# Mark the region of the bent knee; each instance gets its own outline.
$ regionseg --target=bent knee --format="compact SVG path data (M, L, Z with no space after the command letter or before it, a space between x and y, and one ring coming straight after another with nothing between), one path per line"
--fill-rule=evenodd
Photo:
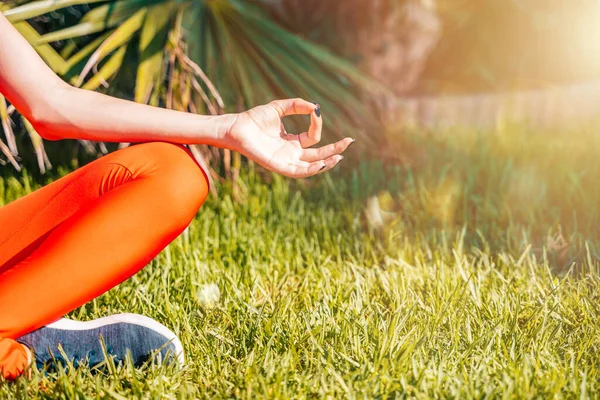
M157 196L160 200L161 206L165 211L167 217L173 221L177 226L188 225L208 196L209 186L207 176L188 149L181 145L163 142L153 142L135 146L144 147L145 154L152 161L152 167L148 175L157 182Z

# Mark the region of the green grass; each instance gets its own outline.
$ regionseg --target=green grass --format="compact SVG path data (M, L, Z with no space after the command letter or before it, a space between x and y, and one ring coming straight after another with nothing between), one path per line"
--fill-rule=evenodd
M600 389L600 234L599 135L594 129L561 133L544 133L509 127L482 133L458 131L405 133L389 150L398 161L357 162L358 156L346 160L345 170L306 181L292 182L276 177L261 178L252 169L244 173L237 202L232 200L232 187L221 185L219 198L210 198L186 234L181 236L134 278L72 313L72 317L85 320L119 312L136 312L155 318L179 333L187 353L188 364L182 371L168 366L149 366L137 371L128 365L95 375L84 369L23 378L14 383L0 383L0 398L301 398L342 397L569 398L595 397ZM28 177L0 180L0 205L37 187ZM369 227L364 211L368 197L376 195L390 216L382 228ZM216 308L203 308L195 297L200 284L217 283L222 297Z

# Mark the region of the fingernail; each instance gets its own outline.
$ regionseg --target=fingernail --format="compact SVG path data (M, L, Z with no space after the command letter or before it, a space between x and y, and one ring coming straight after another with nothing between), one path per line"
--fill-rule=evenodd
M349 144L347 148L348 148L353 145L356 141L356 139L352 138L352 142Z
M338 162L338 163L342 161L345 157L343 155L339 156L341 157L339 161Z
M317 107L314 111L317 117L321 117L321 113L320 106L319 104L315 103L317 106Z
M326 168L326 165L323 165L320 169L319 171L321 171Z

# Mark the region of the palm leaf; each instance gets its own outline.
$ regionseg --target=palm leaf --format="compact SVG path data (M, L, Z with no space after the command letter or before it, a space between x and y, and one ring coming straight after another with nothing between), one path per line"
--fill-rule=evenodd
M127 47L128 46L124 45L115 52L113 54L104 64L100 70L92 76L92 78L83 85L82 88L88 90L95 90L102 85L118 72L119 69L121 68Z
M110 31L97 38L66 60L63 78L75 85L78 80L77 74L78 76L87 62L87 58L110 36Z
M165 0L117 0L95 8L88 12L76 25L45 34L40 39L40 43L47 43L61 40L72 39L91 34L101 32L107 29L113 28L121 24L141 9L154 4L164 1Z
M363 75L351 64L335 56L329 51L289 32L269 19L260 7L241 0L216 0L178 3L164 0L115 0L90 10L76 25L43 35L38 43L72 39L107 30L111 33L106 40L89 45L70 59L64 72L72 77L83 58L87 58L85 65L80 71L80 79L85 77L96 64L117 48L139 36L139 63L137 69L135 96L136 101L148 102L151 94L161 90L158 78L164 61L160 59L166 40L166 32L174 22L167 10L174 7L186 10L182 22L188 46L189 67L198 66L201 88L192 80L193 87L216 95L216 90L207 83L214 82L225 99L216 98L222 107L227 102L230 111L235 111L240 106L249 107L281 97L305 97L321 103L330 127L335 126L337 131L354 129L360 122L369 119L363 102L357 97L357 92L375 88L383 90ZM80 0L57 0L56 4L22 9L14 15L30 15L47 10L50 5L56 9ZM206 103L206 97L202 95L195 99L196 108L202 108L200 103ZM152 15L143 16L148 7L155 7ZM93 86L99 86L100 78Z
M11 125L11 121L8 114L7 105L4 96L0 95L0 116L1 124L5 134L10 152L14 155L18 155L18 149L17 151L16 141Z
M75 6L75 5L88 4L104 1L105 0L40 0L21 5L8 10L4 14L9 21L13 23L23 21L49 13L63 8Z
M140 61L137 71L135 93L135 101L142 103L147 103L150 99L153 89L157 83L160 76L163 64L164 47L166 42L168 25L171 19L173 6L169 4L153 6L148 10L140 35L139 43Z
M6 156L9 161L17 171L21 171L21 168L10 150L2 140L0 138L0 151Z
M57 73L62 75L65 69L65 61L49 44L40 44L40 36L37 31L26 22L18 22L12 24L22 36L23 35L28 42L31 43L36 51L49 66ZM6 4L0 3L0 10L3 14L9 12L10 10Z
M96 5L73 25L41 35L23 20L84 3L82 0L39 0L15 7L8 12L11 20L55 71L73 84L93 90L106 83L127 63L137 59L134 95L135 101L157 105L161 103L183 111L219 113L234 112L282 97L302 97L321 103L329 129L355 133L360 121L370 120L366 109L358 93L374 88L383 89L363 75L352 65L328 51L292 33L273 22L260 6L241 0L201 0L193 1L153 0L107 0L104 4ZM61 51L64 58L48 43L69 40ZM211 150L207 155L209 159L216 150ZM137 48L137 58L132 52Z
M216 0L209 2L194 3L186 15L184 28L188 31L189 55L217 84L230 107L238 105L240 94L247 108L280 97L304 97L319 102L327 114L329 128L335 127L337 131L355 130L361 121L368 120L367 109L357 95L360 90L385 90L371 80L365 77L351 64L335 56L329 51L287 31L266 18L261 9L244 1L234 0Z
M45 150L43 140L41 137L29 122L29 121L22 116L22 121L29 135L35 151L39 169L41 173L45 173L46 169L51 169L52 167Z
M116 49L128 43L131 38L142 26L146 13L146 9L142 8L133 15L117 28L111 34L97 49L88 60L79 77L79 87L89 72L89 71L105 57Z

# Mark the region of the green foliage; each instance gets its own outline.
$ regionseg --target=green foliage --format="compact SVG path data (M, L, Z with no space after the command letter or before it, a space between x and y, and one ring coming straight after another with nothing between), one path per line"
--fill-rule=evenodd
M173 1L169 0L120 0L102 1L60 0L54 1L34 0L0 6L7 17L36 49L52 69L72 84L90 90L100 90L139 102L194 113L215 114L240 111L278 98L301 97L320 103L326 115L327 138L331 140L349 134L371 142L377 139L363 130L374 123L365 104L357 98L360 91L377 89L378 85L364 76L346 60L282 27L256 4L240 0ZM28 129L36 148L39 167L43 171L50 165L43 144L32 130ZM29 22L48 15L60 17L60 23L47 24L43 29L35 30ZM224 158L218 152L196 149L197 156L216 160L215 169ZM18 148L0 148L8 160L18 168ZM85 143L86 151L103 151L106 146ZM12 132L5 131L8 141L17 142ZM79 19L72 16L78 13L83 14ZM66 152L70 145L61 145ZM299 130L297 124L290 131Z
M294 182L275 176L265 181L252 168L242 174L235 202L231 182L220 186L220 197L210 197L189 229L135 277L70 315L85 320L117 312L138 312L157 319L181 335L189 364L182 372L163 366L137 370L127 366L96 375L85 369L24 378L13 384L0 384L0 397L57 398L183 398L414 397L418 398L549 397L587 398L600 390L600 325L597 304L599 296L600 191L596 182L600 167L594 144L600 140L597 130L562 132L533 132L521 127L504 127L495 132L409 132L393 151L401 165L346 162L347 171L337 171L309 180ZM363 216L365 201L385 189L379 205L394 214L381 230L368 229ZM0 202L17 198L38 187L30 178L8 178L0 183ZM215 309L202 308L194 298L199 285L216 282L223 296Z
M368 119L366 106L347 89L353 86L367 87L373 83L366 79L352 66L341 58L333 56L329 51L283 29L269 19L255 6L243 1L214 1L205 3L196 1L186 12L183 22L183 29L188 32L188 47L190 58L198 64L221 90L226 104L238 104L241 98L244 105L256 105L274 98L301 97L318 101L327 112L329 128L335 127L335 131L355 130L360 122Z
M74 24L37 36L33 32L27 39L40 46L59 41L68 43L63 51L66 61L58 60L51 64L55 71L73 83L88 89L97 89L124 67L137 69L135 95L136 102L148 102L154 96L164 104L187 111L214 111L220 107L232 111L257 105L276 98L301 96L319 101L327 109L331 125L341 129L356 125L366 108L356 99L356 87L373 85L346 61L333 55L327 50L291 33L270 20L260 7L249 2L217 0L211 1L181 2L162 0L113 0L94 7ZM23 24L24 20L88 2L76 0L59 0L50 3L41 1L28 2L4 13L14 24ZM125 50L130 47L137 47L137 60L124 58ZM223 102L210 82L215 82L215 86L222 94ZM180 63L179 68L174 68L174 57ZM170 103L169 97L174 95L178 98ZM182 76L182 69L191 74ZM79 43L86 44L78 50ZM207 99L211 93L214 100ZM96 68L98 73L90 73Z

